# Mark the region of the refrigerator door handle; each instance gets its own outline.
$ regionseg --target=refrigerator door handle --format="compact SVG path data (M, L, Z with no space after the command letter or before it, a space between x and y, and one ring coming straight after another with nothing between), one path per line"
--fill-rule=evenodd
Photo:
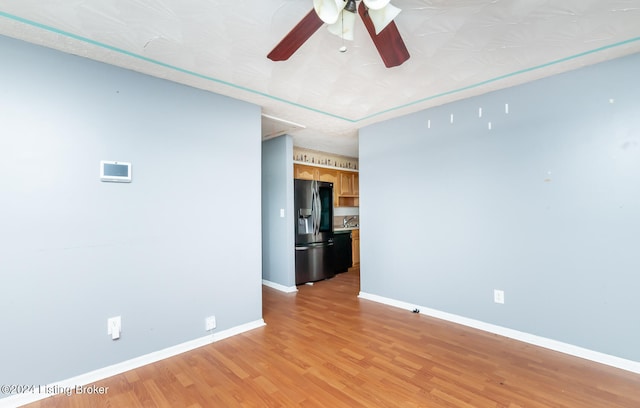
M318 195L318 182L314 180L311 184L311 197L313 201L313 235L316 235L318 232L318 199L317 201Z
M311 184L312 208L312 218L313 234L316 235L319 233L321 220L321 202L319 196L319 188L317 180L313 180Z
M315 233L315 198L314 181L311 181L310 187L311 191L311 222L313 230L314 235Z
M317 214L317 219L316 234L320 233L321 220L322 216L322 203L320 198L320 194L319 185L316 181L316 196L317 204L316 208L318 213Z
M313 190L314 188L314 195L313 193L314 200L315 216L314 231L314 235L318 235L318 225L321 215L320 209L318 207L318 189L317 182L314 181Z

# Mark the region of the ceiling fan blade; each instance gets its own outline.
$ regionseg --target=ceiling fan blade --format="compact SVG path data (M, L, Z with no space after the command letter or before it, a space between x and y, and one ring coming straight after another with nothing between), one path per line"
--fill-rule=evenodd
M380 33L376 35L375 28L363 1L359 3L358 11L366 28L374 43L384 63L387 68L395 67L400 65L410 58L409 53L399 32L394 22L389 23Z
M281 61L286 60L292 56L298 49L309 38L322 26L323 22L318 16L315 10L313 8L276 46L267 56L270 59L274 61Z

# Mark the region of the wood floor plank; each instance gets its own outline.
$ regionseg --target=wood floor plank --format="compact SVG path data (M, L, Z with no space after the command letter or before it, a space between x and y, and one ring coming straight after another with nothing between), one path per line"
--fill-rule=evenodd
M310 407L340 407L521 408L640 408L640 375L609 367L484 332L358 298L359 288L359 270L351 270L332 279L311 285L300 285L298 293L282 293L268 287L263 287L263 311L265 326L177 356L109 378L94 384L110 388L105 396L90 395L56 396L31 404L29 408L136 407Z

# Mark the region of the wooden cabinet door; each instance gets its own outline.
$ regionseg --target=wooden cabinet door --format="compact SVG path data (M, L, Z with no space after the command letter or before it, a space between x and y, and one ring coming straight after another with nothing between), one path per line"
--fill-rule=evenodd
M353 194L355 195L359 195L359 173L353 173Z
M340 172L340 195L352 195L353 193L353 173L345 172Z
M339 206L339 182L338 171L330 169L322 168L318 168L318 180L321 181L333 183L333 206L335 207Z
M360 241L359 234L360 236L359 230L353 230L352 233L352 263L354 267L360 265Z
M330 182L336 184L338 180L337 172L338 171L329 169L321 168L317 168L318 172L318 180L321 181Z
M311 180L318 180L318 168L310 166L302 165L298 164L294 164L294 178L298 179Z

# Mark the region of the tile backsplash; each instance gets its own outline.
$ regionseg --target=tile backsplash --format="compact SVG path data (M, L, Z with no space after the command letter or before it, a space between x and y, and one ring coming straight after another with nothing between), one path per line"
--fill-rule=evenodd
M334 207L334 216L341 216L339 217L359 215L359 207Z

